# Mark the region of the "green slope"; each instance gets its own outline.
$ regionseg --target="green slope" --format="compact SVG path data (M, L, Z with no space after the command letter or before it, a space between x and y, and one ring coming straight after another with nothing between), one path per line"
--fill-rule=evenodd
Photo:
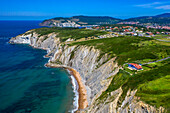
M157 107L161 106L165 107L168 112L170 111L170 70L170 59L168 59L163 61L151 64L143 65L144 70L136 72L131 75L130 74L126 72L125 67L124 69L119 71L119 73L114 76L110 85L106 91L102 93L102 95L97 99L101 100L97 102L102 102L106 99L110 92L114 91L120 87L122 87L123 91L123 93L119 101L120 103L124 99L126 94L129 89L133 90L134 89L138 89L136 96L140 97L141 100L149 104ZM114 38L102 39L79 42L71 44L72 45L80 45L93 46L97 49L101 50L102 56L106 53L112 58L112 57L117 56L118 63L123 66L123 64L130 62L141 63L145 63L150 61L154 61L170 56L170 43L157 41L152 38L138 37L116 37Z

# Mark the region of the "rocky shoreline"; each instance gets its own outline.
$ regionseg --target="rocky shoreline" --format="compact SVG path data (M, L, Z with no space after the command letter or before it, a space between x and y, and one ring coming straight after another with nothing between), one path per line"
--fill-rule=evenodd
M77 111L81 109L85 109L88 105L87 96L87 92L85 86L82 81L82 79L79 73L80 72L78 72L74 69L68 66L61 65L49 63L50 62L50 58L48 62L48 63L44 65L44 66L52 68L65 68L63 69L68 70L70 71L70 75L74 75L73 76L76 80L78 84L78 88L79 86L78 91L79 95L77 96L79 96L78 103L78 109ZM48 54L50 50L49 48L39 47L33 45L29 43L22 42L22 43L20 41L18 42L14 42L10 40L9 42L10 44L29 44L29 46L34 47L32 48L46 50L47 52L47 54L43 57L48 58L52 57L48 55Z
M74 75L73 76L76 80L78 84L78 88L79 86L78 91L79 95L77 96L79 96L78 101L78 110L76 112L79 110L84 109L88 107L87 94L87 92L85 86L82 81L82 79L79 73L80 72L78 72L74 69L70 67L61 65L54 64L50 63L46 63L44 66L52 68L65 68L63 69L68 70L70 71L70 75ZM40 49L48 51L48 49L44 48L35 47L30 45L28 45L36 49ZM44 57L46 58L50 58L50 55L49 57L47 53ZM9 42L11 44L15 44L10 42ZM49 60L50 62L50 59Z

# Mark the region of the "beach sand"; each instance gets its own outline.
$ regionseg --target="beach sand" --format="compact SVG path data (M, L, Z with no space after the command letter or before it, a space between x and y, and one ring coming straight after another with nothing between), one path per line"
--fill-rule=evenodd
M75 69L68 67L66 67L54 64L48 63L44 66L55 68L62 68L67 69L70 71L70 75L71 73L75 78L79 86L78 93L79 91L79 100L78 101L79 105L78 109L80 110L81 109L86 109L84 108L88 107L87 94L86 88L85 87L83 83L80 75Z
M85 87L82 82L81 76L80 75L77 71L72 68L65 68L70 70L72 75L74 76L78 83L79 87L78 91L79 93L79 109L84 109L88 106L87 97L87 92Z

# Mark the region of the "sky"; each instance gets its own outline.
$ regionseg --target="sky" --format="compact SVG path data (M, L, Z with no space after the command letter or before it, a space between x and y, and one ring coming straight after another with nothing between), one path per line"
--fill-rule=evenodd
M124 19L132 17L145 16L151 16L159 14L166 13L170 12L170 1L168 0L0 0L0 20L42 20L51 18L56 17L69 17L77 15L94 16L110 16L112 17Z

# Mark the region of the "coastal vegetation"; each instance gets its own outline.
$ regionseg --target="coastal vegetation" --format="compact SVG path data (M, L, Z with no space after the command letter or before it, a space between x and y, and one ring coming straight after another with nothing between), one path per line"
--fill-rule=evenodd
M80 45L93 46L97 49L101 50L101 55L100 57L105 54L108 54L110 57L111 58L116 56L118 61L119 65L123 65L125 63L139 61L137 62L141 62L146 59L150 59L152 61L167 57L168 56L170 55L170 49L168 45L162 45L158 43L160 42L153 39L154 38L142 37L137 37L125 36L121 36L123 37L119 37L100 39L86 41L78 42L76 42L69 45Z
M141 98L139 99L151 105L158 107L162 106L168 110L166 111L170 111L170 88L170 83L169 85L170 79L169 71L170 69L170 61L169 59L164 61L147 65L150 69L151 68L150 70L144 71L131 75L124 70L120 69L118 73L114 76L111 83L107 89L107 90L102 93L98 99L98 102L102 102L105 101L112 91L116 90L121 87L122 87L123 91L123 93L120 99L119 98L119 103L121 103L124 99L128 90L130 89L133 90L138 89L136 96ZM151 66L150 65L152 65L152 69Z
M167 110L169 110L170 105L170 97L169 99L170 93L170 84L167 83L170 82L169 77L170 64L168 63L164 64L166 65L155 67L157 68L152 69L148 71L145 71L141 73L135 74L128 79L126 83L122 86L124 92L127 92L128 89L138 89L136 97L137 96L141 98L141 100L142 100L147 103L157 107L162 106L168 109Z
M70 38L76 40L86 37L97 36L105 34L107 34L107 32L92 30L85 29L71 28L65 28L53 27L49 28L45 27L43 28L35 29L34 31L39 34L39 36L47 35L51 33L55 33L58 35L55 37L59 37L62 42L63 42Z

